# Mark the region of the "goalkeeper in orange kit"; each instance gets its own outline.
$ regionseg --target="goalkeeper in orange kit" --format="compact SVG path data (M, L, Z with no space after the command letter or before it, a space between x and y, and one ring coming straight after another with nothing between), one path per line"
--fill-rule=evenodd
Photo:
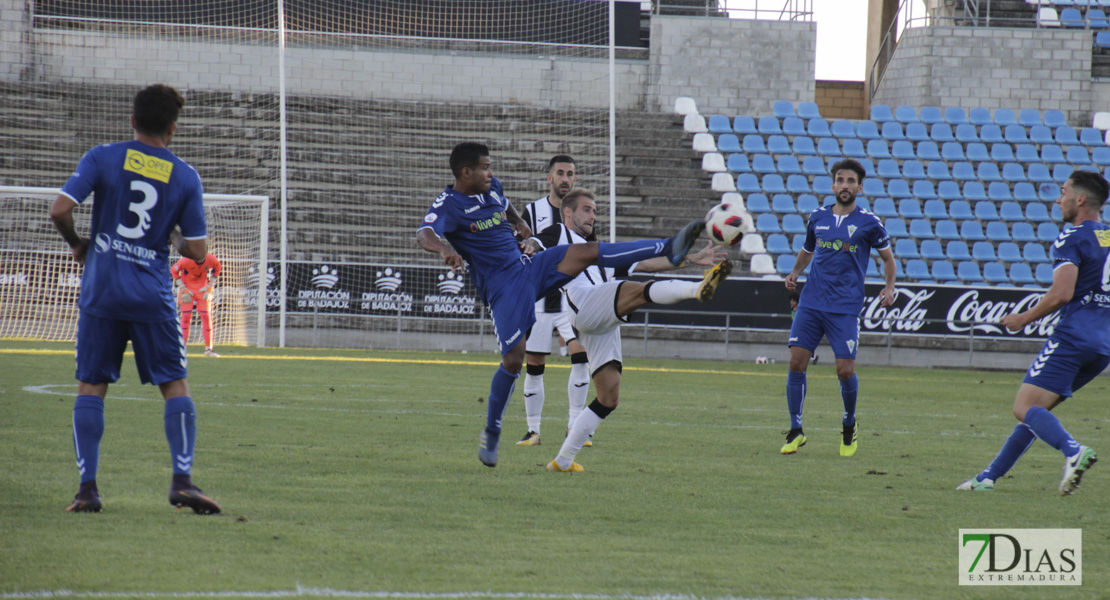
M188 342L190 327L193 315L194 305L201 318L202 330L205 347L204 355L210 357L220 357L213 350L210 308L210 302L214 297L215 284L221 271L221 264L215 255L207 253L203 261L199 263L190 258L181 257L171 268L171 274L173 278L180 281L181 285L178 297L181 311L181 327L183 339Z

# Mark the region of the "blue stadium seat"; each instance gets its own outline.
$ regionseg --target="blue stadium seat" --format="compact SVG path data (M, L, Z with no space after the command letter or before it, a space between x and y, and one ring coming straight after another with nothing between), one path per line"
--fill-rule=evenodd
M977 172L977 178L981 181L985 182L998 181L1002 181L1002 177L996 164L992 162L982 162L978 164Z
M807 156L803 159L802 166L802 172L808 175L821 175L827 173L825 162L818 156Z
M897 122L889 122L883 123L881 130L881 137L886 140L890 141L905 140L906 138L901 124Z
M776 272L781 275L789 275L792 271L796 261L796 256L792 254L780 254L776 260Z
M880 274L877 266L875 261L869 256L867 259L866 275L867 281L880 278Z
M1061 8L1059 15L1059 21L1062 26L1070 28L1081 28L1085 27L1085 22L1082 15L1078 9L1071 7Z
M966 159L962 145L957 142L946 142L942 145L941 152L941 156L943 160L951 162L956 161L962 161Z
M1006 108L999 108L994 110L993 120L996 125L1003 127L1010 125L1017 124L1016 116L1013 110Z
M1017 244L1011 241L1006 241L998 244L997 252L999 261L1007 263L1019 262L1023 261L1023 258L1020 249Z
M926 239L920 242L920 253L921 257L930 260L943 260L947 258L939 240L935 239Z
M776 162L778 172L780 173L789 175L803 173L797 158L791 154L786 154L778 157ZM805 186L808 190L808 179Z
M902 176L901 172L901 168L898 162L892 159L883 159L878 162L876 173L879 177L890 179L891 178L899 178Z
M807 120L820 117L818 105L814 102L804 101L798 103L797 112L798 117Z
M988 199L984 186L980 181L966 181L963 186L963 195L965 200L970 201L983 201Z
M1035 281L1040 284L1047 286L1051 285L1053 281L1053 265L1049 264L1039 264L1036 266L1035 277Z
M733 129L732 124L728 116L723 115L710 115L708 122L708 131L717 134L726 133L732 133Z
M950 240L960 239L962 236L956 225L955 221L946 219L947 220L941 220L936 222L935 231L935 235L938 239L947 241Z
M1062 184L1069 178L1074 169L1071 165L1065 164L1055 164L1052 170L1052 177L1055 182Z
M1022 256L1026 262L1032 264L1049 262L1049 258L1046 253L1044 246L1036 242L1031 242L1029 243L1025 243L1023 247Z
M953 281L957 279L952 263L946 260L941 260L933 262L931 271L933 279L939 282L946 282Z
M1010 241L1011 238L1007 224L1001 221L991 221L986 224L986 236L988 240L998 242Z
M810 137L821 138L832 136L828 122L822 118L811 118L807 124L807 132Z
M807 176L800 174L792 174L787 177L786 188L789 193L794 194L810 193L812 191Z
M1015 284L1019 284L1023 285L1036 283L1036 282L1029 264L1024 263L1015 263L1010 265L1009 276L1010 281Z
M913 280L928 280L932 277L929 272L928 267L924 260L918 259L911 259L906 261L905 272L907 278Z
M974 207L975 211L975 217L981 221L997 221L999 218L995 204L989 200L977 201Z
M935 123L930 128L930 136L932 140L939 143L950 142L955 140L951 126L946 123Z
M753 194L749 194L745 199L745 205L747 210L752 213L762 213L771 212L770 204L767 195L760 193L755 193Z
M1037 125L1041 125L1042 123L1039 111L1032 109L1021 109L1019 113L1018 123L1025 127L1031 127Z
M903 238L910 237L904 221L899 218L890 218L885 221L884 225L891 238Z
M790 154L792 151L790 144L786 136L782 135L772 135L767 138L767 151L773 154Z
M878 125L873 121L860 121L855 125L856 137L857 137L863 140L881 139L881 136L878 129Z
M894 255L902 259L919 258L920 256L916 243L913 239L907 238L897 239L894 246Z
M843 139L842 152L844 156L854 158L863 158L867 156L862 140L854 138Z
M794 116L796 115L794 107L792 102L784 100L778 100L773 103L772 108L773 115L781 119Z
M998 125L991 124L983 126L980 132L980 140L985 143L997 144L998 143L1004 143L1005 139L1001 129Z
M1110 28L1110 21L1108 21L1106 14L1102 9L1091 8L1085 15L1089 28L1093 30L1105 29ZM1093 6L1096 3L1093 1L1089 3Z
M914 160L908 160L903 163L902 168L903 176L909 179L914 180L928 179L930 177L926 174L924 166L920 161ZM929 180L930 188L933 183Z
M751 169L757 173L774 173L778 171L774 160L772 156L768 154L756 154L751 157Z
M811 194L800 194L797 199L797 211L801 214L808 214L820 207L819 201L815 195Z
M1036 146L1032 144L1024 143L1017 145L1015 149L1015 158L1018 162L1027 163L1036 163L1041 162L1040 156Z
M982 226L978 221L970 220L966 220L961 223L959 235L962 239L969 241L980 241L986 239Z
M1051 173L1048 168L1044 163L1032 163L1028 165L1027 172L1027 176L1030 181L1037 183L1052 183Z
M727 169L732 172L739 173L743 173L750 172L751 170L747 155L740 153L729 154L727 165Z
M766 247L767 252L773 254L792 254L792 249L789 240L784 234L777 233L767 236Z
M1079 133L1079 142L1084 145L1094 147L1105 146L1104 135L1102 131L1092 127L1083 127Z
M898 216L899 213L892 199L885 197L876 197L873 202L873 211L878 217L885 218Z
M921 200L937 199L937 194L931 180L923 179L918 179L913 181L912 196Z
M1004 266L998 262L990 262L983 265L983 276L985 281L993 284L1008 283L1009 279Z
M921 206L917 200L910 198L906 198L898 200L898 216L904 219L908 220L921 218L928 215L923 214Z
M989 184L988 189L988 199L994 202L1005 202L1013 200L1013 197L1010 190L1009 184L996 181Z
M802 234L806 233L806 225L802 216L795 213L785 215L782 220L782 228L785 233L794 234Z
M761 183L761 188L764 193L772 194L783 193L787 192L782 176L776 173L771 173L763 176Z
M782 233L782 229L779 223L777 215L770 213L764 213L757 216L756 227L759 232L764 233Z
M1026 204L1025 220L1032 222L1046 222L1052 220L1047 207L1044 203L1037 202Z
M917 159L925 161L939 161L943 159L939 151L937 143L932 141L921 141L917 147Z
M956 125L955 132L955 137L956 141L964 143L978 142L979 138L975 126L967 123Z
M1013 194L1015 200L1022 202L1031 202L1039 200L1036 190L1030 182L1019 182L1014 185Z
M1044 125L1053 128L1068 126L1064 113L1062 111L1054 109L1049 109L1045 111L1043 121Z
M1051 210L1051 221L1062 221L1062 212L1061 208L1057 205L1052 205ZM1064 227L1065 230L1071 228L1071 224L1065 224Z
M923 219L914 219L910 221L909 232L911 237L919 240L924 239L931 239L935 237L929 220Z
M967 261L963 261L957 264L957 276L960 281L966 283L975 283L983 281L983 277L980 273L978 263Z
M1074 165L1089 165L1092 161L1090 156L1086 147L1078 145L1068 146L1066 157L1066 161Z
M741 150L739 139L736 134L727 133L719 136L717 143L718 152L727 153L733 153L740 152Z
M1091 153L1091 162L1096 165L1105 166L1110 165L1110 147L1104 146L1092 148Z
M949 203L948 209L950 218L954 220L961 221L971 220L975 218L969 201L965 200L954 200Z
M851 121L841 119L833 121L830 127L832 137L834 137L842 139L853 138L857 137L855 127Z
M1002 177L1004 181L1011 182L1023 182L1028 181L1021 163L1011 162L1002 164Z
M765 116L758 119L758 129L760 134L765 135L781 134L782 133L778 118L771 116Z
M938 183L937 190L938 198L945 201L949 201L962 199L962 193L960 189L959 184L953 181L943 180Z
M759 135L753 134L745 135L742 141L742 148L745 153L752 154L756 154L767 153L763 138Z
M929 140L928 126L925 123L906 123L905 135L908 140L919 142Z
M894 113L895 120L902 123L910 123L919 121L915 110L913 106L900 105L895 108Z
M734 118L733 125L733 130L736 134L743 135L758 134L758 129L752 116L738 116Z
M1004 202L1000 205L999 216L1004 221L1013 222L1024 221L1025 217L1022 210L1021 205L1016 202ZM1032 229L1029 225L1029 233L1032 234Z
M870 212L870 204L868 198L863 196L859 196L856 200L857 207L863 210Z
M740 173L737 177L737 181L736 186L738 191L745 194L758 192L762 189L760 185L758 176L752 173Z
M1032 143L1041 145L1055 143L1055 141L1051 129L1043 125L1035 125L1029 128L1029 139Z
M997 260L994 244L987 241L978 241L973 244L971 255L974 260L981 261L992 261Z
M1076 130L1069 126L1065 125L1063 126L1056 127L1054 137L1055 142L1063 146L1079 145L1079 141Z
M817 151L819 155L825 156L838 157L842 156L838 139L831 137L820 137L817 142Z
M818 175L813 178L812 187L813 193L820 195L831 194L832 190L832 178L827 175Z
M917 158L912 142L905 140L901 140L892 142L890 150L892 157L899 160L913 160Z
M870 197L878 197L887 196L883 180L874 178L864 179L862 190L862 195Z
M925 201L923 209L923 215L913 215L916 216L923 216L932 220L946 219L949 218L947 208L944 201L937 199L931 199Z
M952 240L948 242L947 241L945 253L948 260L953 261L959 261L970 260L972 259L967 242L963 240Z
M887 195L895 199L912 197L912 193L907 181L902 179L894 179L887 182Z
M945 122L951 125L955 125L967 123L967 117L962 107L947 107L944 112L944 118Z
M939 107L933 106L924 106L920 108L920 121L930 125L943 122L942 112Z
M978 107L969 109L968 114L968 119L970 124L979 127L990 124L993 122L991 118L989 109Z
M991 159L990 154L985 144L978 142L967 143L966 150L966 158L968 161L977 162L990 161Z
M945 197L940 189L941 185L947 183L957 185L957 198L958 196L958 185L953 182L949 181L952 177L948 169L947 163L938 160L929 162L927 169L927 177L938 182L938 191L941 195L941 197Z
M1017 144L1028 143L1029 139L1026 132L1026 128L1020 125L1010 125L1005 128L1005 142L1012 144Z
M812 156L817 154L813 138L803 135L795 136L792 143L793 154L800 156Z
M876 177L876 170L875 165L870 158L862 158L857 160L864 168L867 177ZM832 165L829 165L829 170L831 170Z
M872 104L870 111L870 119L875 122L882 123L893 121L895 117L891 108L889 105L881 104Z
M771 203L771 210L776 213L781 214L796 213L793 197L787 194L777 194L773 196Z
M796 234L792 236L791 244L791 248L794 254L799 253L804 248L805 234ZM808 273L808 267L807 270Z

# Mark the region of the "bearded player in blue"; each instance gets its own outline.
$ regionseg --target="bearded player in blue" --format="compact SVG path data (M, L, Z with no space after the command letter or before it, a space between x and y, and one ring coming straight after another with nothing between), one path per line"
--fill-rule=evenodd
M1094 450L1077 442L1050 411L1063 402L1101 373L1110 363L1110 226L1099 222L1099 216L1110 192L1110 185L1099 173L1074 171L1062 187L1058 200L1064 222L1074 226L1060 234L1053 246L1054 266L1052 284L1041 300L1027 311L1007 315L999 322L1008 329L1015 332L1059 310L1060 316L1053 332L1028 370L1015 398L1013 413L1018 422L998 454L986 469L956 488L965 491L990 491L1038 438L1065 455L1064 475L1057 489L1063 495L1071 495L1079 485L1083 474L1098 460Z
M864 301L864 283L871 249L877 250L882 260L885 284L881 292L882 306L890 306L894 300L896 268L888 234L877 216L856 206L856 197L861 192L865 171L858 161L847 159L832 165L834 204L814 210L809 217L805 241L792 270L785 280L786 290L795 291L799 278L812 261L812 267L802 291L788 341L791 351L787 382L787 401L791 426L780 452L792 455L807 442L802 427L802 412L806 391L806 369L823 335L827 338L835 356L843 403L841 456L852 457L857 449L856 407L859 382L854 369L859 337L859 317Z
M220 506L192 483L190 476L196 437L195 406L188 389L186 351L177 317L169 266L169 243L173 243L178 252L203 264L208 247L200 177L194 169L167 149L185 99L173 88L159 83L140 90L134 99L131 123L135 133L133 141L101 145L87 152L51 207L51 219L71 249L76 261L86 266L82 275L76 348L78 394L73 411L74 444L81 485L68 512L98 512L103 508L96 482L100 442L105 429L104 400L109 384L119 380L123 355L129 340L133 346L140 381L157 385L164 398L164 424L174 470L168 499L175 507L189 507L199 514L219 514ZM75 231L73 210L94 194L90 234L85 238Z
M514 230L525 240L533 234L504 194L501 183L493 176L491 154L484 144L463 141L453 148L449 164L455 179L432 204L417 232L417 241L424 250L438 254L455 273L469 269L473 283L490 308L502 361L491 382L486 426L480 436L479 459L485 466L496 467L502 418L524 363L526 333L535 321L534 302L565 285L590 265L621 268L652 257L665 256L675 265L680 265L705 226L701 219L690 222L672 238L612 243L593 242L559 246L533 256L530 249L523 252ZM439 238L447 238L449 246Z

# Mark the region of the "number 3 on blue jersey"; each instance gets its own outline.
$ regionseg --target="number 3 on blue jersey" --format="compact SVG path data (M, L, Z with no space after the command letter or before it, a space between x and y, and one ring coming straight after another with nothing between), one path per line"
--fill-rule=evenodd
M129 211L139 216L139 222L133 227L125 227L122 223L118 225L116 232L121 236L131 239L141 238L150 227L151 219L149 212L158 202L158 193L156 188L147 182L139 180L133 180L130 185L130 190L141 192L145 198L140 202L133 202L129 204Z

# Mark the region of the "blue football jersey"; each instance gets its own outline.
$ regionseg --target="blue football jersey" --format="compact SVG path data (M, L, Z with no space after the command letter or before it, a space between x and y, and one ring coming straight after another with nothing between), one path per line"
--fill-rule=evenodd
M804 246L806 251L814 254L808 275L798 305L835 314L860 314L864 301L864 282L871 249L881 250L890 247L889 236L877 216L858 207L848 215L835 215L830 207L822 207L812 212L809 219Z
M177 318L169 269L169 235L178 224L186 239L201 239L207 236L200 177L192 167L165 148L155 148L135 140L98 146L88 151L60 192L79 204L94 194L89 247L81 283L80 308L102 318L147 322L156 322Z
M1082 224L1061 233L1052 248L1057 267L1065 263L1077 265L1078 271L1074 294L1071 300L1060 309L1060 319L1054 330L1053 337L1098 354L1110 355L1110 225L1086 220Z
M446 239L466 262L473 282L485 300L489 302L487 290L492 288L505 268L520 258L522 254L507 216L509 201L504 195L502 185L498 178L493 178L488 193L471 196L459 193L449 186L434 201L424 217L421 229L430 228L437 235Z

